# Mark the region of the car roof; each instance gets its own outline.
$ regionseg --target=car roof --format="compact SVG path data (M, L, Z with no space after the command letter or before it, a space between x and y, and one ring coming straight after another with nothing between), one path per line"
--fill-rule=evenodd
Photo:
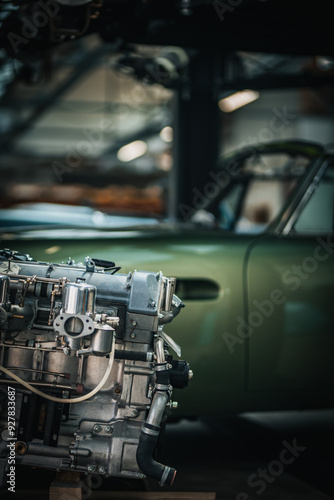
M232 159L244 158L251 154L257 153L261 154L272 153L284 153L292 155L303 155L307 157L314 158L325 155L327 151L326 147L317 142L298 140L282 140L266 143L250 144L238 150L234 150L230 153L223 155L218 161L218 167L222 167L226 162Z

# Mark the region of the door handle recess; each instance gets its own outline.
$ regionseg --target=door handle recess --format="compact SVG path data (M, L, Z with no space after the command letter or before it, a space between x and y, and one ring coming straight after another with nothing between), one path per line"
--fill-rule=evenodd
M209 279L195 278L177 278L176 291L176 295L182 300L213 300L219 298L220 287L218 283L214 281Z

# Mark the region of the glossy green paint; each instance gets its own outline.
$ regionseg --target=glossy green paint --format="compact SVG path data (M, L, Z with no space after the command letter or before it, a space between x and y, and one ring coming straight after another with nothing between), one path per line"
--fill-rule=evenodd
M314 390L330 392L334 389L334 365L332 361L332 353L334 349L334 316L333 312L334 268L333 248L327 245L327 238L299 237L287 238L266 239L254 246L249 256L247 269L248 309L248 316L255 313L254 322L261 325L254 327L249 339L249 353L250 357L248 387L249 391L264 390ZM261 274L265 279L259 280Z
M302 280L298 290L292 291L291 276L286 274L291 268L314 254L317 243L314 239L307 242L271 236L247 236L205 231L192 232L167 230L158 232L112 234L102 239L80 237L80 231L74 232L71 239L5 240L2 245L32 255L35 259L51 262L64 262L70 257L77 262L83 262L86 256L112 260L122 266L121 273L136 270L162 271L166 276L175 276L181 284L186 279L204 279L207 286L216 285L217 297L207 299L207 292L195 289L196 300L185 299L186 307L166 330L182 347L182 358L189 362L194 372L194 378L186 390L174 391L174 398L181 404L175 414L190 415L205 413L237 413L242 411L323 407L332 406L332 399L328 391L334 380L331 359L334 345L333 328L333 314L330 302L333 296L333 256L327 251L328 258L320 263L307 279ZM256 308L253 303L273 299L277 302L270 314L262 312L262 324L249 330L251 319L255 321L255 316L249 316ZM313 328L305 332L299 315L301 306L303 316L307 310L315 326L322 319L327 327L322 333ZM273 290L279 290L286 299L283 304L278 302L283 297ZM190 282L190 288L200 287L200 283Z

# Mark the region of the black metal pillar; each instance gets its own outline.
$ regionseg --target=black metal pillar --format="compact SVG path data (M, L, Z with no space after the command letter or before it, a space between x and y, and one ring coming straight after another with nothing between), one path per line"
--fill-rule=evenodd
M194 210L200 207L201 194L205 195L204 190L211 178L209 174L213 170L219 154L221 131L221 112L218 107L219 91L221 84L221 65L222 57L212 52L201 52L190 59L187 79L176 93L174 104L174 139L173 149L174 161L170 199L170 215L171 219L188 220Z

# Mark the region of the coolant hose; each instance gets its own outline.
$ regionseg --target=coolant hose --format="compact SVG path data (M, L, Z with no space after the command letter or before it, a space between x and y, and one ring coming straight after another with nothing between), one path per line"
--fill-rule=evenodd
M147 434L144 429L141 433L136 455L138 465L142 473L154 479L158 480L161 486L165 484L172 485L177 471L174 469L155 461L153 457L156 447L159 433L156 435Z
M156 382L155 386L156 390L147 419L142 429L136 454L137 463L142 473L154 479L158 480L161 486L165 484L172 485L176 474L176 470L158 462L153 458L160 432L160 426L169 398L169 372L168 365L165 359L164 348L164 341L159 337L156 342L155 349L157 361L156 372Z

